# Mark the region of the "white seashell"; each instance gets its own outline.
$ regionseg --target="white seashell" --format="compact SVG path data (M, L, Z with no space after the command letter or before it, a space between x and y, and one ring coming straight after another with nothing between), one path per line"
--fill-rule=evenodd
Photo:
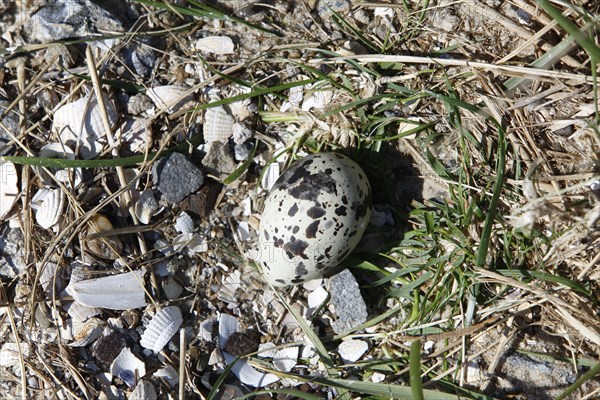
M159 353L175 334L178 330L182 323L182 315L180 309L176 306L170 306L164 308L156 313L142 334L140 343L142 347L149 349L157 353Z
M288 372L297 365L297 360L299 352L299 348L296 346L292 346L294 347L289 347L278 350L273 357L273 366L278 370L284 372Z
M121 378L128 386L133 387L135 383L135 378L143 377L146 373L145 364L133 354L129 348L125 347L113 361L110 368L110 372L113 376Z
M165 109L170 113L178 110L187 102L192 99L192 95L189 91L188 87L184 85L166 85L164 86L159 86L148 89L146 93L148 96L159 109Z
M76 101L65 104L55 111L52 131L59 135L62 142L75 148L79 140L80 143L80 154L83 159L89 159L94 158L100 153L106 134L102 120L102 113L96 99L86 96ZM114 106L107 96L104 96L104 102L106 106L106 110L111 128L113 127L118 119L118 115Z
M191 217L188 213L184 212L181 212L179 216L176 220L175 222L175 226L174 226L177 231L181 233L192 233L194 229L194 223Z
M130 400L157 400L157 393L155 388L150 381L143 380L139 380L135 388L132 392L127 399Z
M65 193L59 188L48 191L35 215L36 221L43 229L48 229L57 223L62 215L63 207L64 209Z
M276 348L275 350L276 345L274 343L270 342L265 342L267 343L262 343L260 344L258 349L257 356L260 358L270 358L274 357L277 352Z
M304 99L302 103L301 110L309 112L313 107L321 111L325 109L332 101L334 92L330 90L320 90L316 89Z
M208 251L208 246L206 242L202 239L200 235L191 233L183 233L174 238L173 243L173 248L176 252L186 248L191 254L196 253L203 253Z
M147 128L148 120L139 118L127 118L120 127L121 137L122 141L129 144L129 149L135 153L141 153L145 151L147 147L147 143L150 141L149 132Z
M201 322L200 326L200 330L197 336L208 342L212 342L212 334L213 328L215 324L216 323L215 318L211 317Z
M223 355L227 364L236 363L231 367L234 373L242 383L254 387L263 387L279 380L280 378L276 375L270 373L266 374L258 371L251 366L245 359L238 359L234 356L228 353L224 352Z
M179 379L179 375L176 369L170 365L157 370L153 375L153 377L160 378L164 379L171 387L173 387L178 384Z
M170 300L175 299L179 297L183 291L183 287L178 284L172 276L168 276L165 280L161 282L161 285L166 298Z
M67 146L57 142L44 145L40 150L40 156L44 158L49 158L66 159L71 160L75 159L75 154L73 150ZM52 170L57 180L64 183L70 182L72 171L74 171L74 178L73 180L74 186L78 186L82 179L82 168L70 169L59 169L53 168ZM51 185L54 183L52 179L44 169L39 167L33 167L44 184Z
M234 303L238 301L235 295L236 291L241 288L241 274L239 270L235 270L234 272L225 277L220 288L217 293L217 297L218 299L227 303Z
M5 367L11 367L19 364L19 347L16 343L8 342L4 343L0 349L0 366ZM30 346L24 342L20 342L20 350L25 358L30 356Z
M220 55L233 54L234 52L234 44L231 38L224 36L210 36L196 40L194 46L195 50L207 52Z
M96 307L117 310L123 310L143 307L147 305L145 298L144 281L145 269L141 269L135 271L116 275L93 279L81 280L75 283L71 282L65 290L70 295L77 301L90 307Z
M304 87L302 86L296 86L289 89L288 96L288 100L283 102L282 106L280 108L280 112L285 112L289 111L294 108L299 106L303 99Z
M203 130L204 139L207 144L214 141L219 141L226 143L233 134L234 118L221 106L217 107L206 109Z
M274 161L268 165L266 171L262 176L261 183L261 187L269 192L279 177L280 175L280 166L278 162Z
M39 276L39 283L42 288L49 298L54 298L54 293L60 293L63 289L63 281L61 275L58 271L58 264L51 262L47 262L41 272ZM42 263L36 263L36 268L39 273L42 267Z
M159 209L159 204L154 195L153 190L149 189L145 189L140 195L134 206L134 211L139 221L144 224L149 224L152 217L163 209Z
M208 365L217 365L223 363L225 360L222 353L216 347L211 353L208 361Z
M16 201L19 192L18 187L18 177L15 165L10 162L0 162L0 182L1 186L0 195L0 219L6 216Z
M238 236L241 241L248 241L250 238L250 231L248 222L244 221L240 221L238 225L236 230Z
M101 309L94 307L89 307L78 302L73 302L66 307L68 313L71 317L74 323L83 322L90 318L101 314Z
M341 343L338 348L338 352L345 363L353 363L360 359L368 350L368 343L364 341L351 339L352 340L346 340Z
M73 339L75 341L69 344L72 347L81 347L86 346L94 341L101 336L104 323L103 321L97 318L92 318L84 322L76 321L72 321Z

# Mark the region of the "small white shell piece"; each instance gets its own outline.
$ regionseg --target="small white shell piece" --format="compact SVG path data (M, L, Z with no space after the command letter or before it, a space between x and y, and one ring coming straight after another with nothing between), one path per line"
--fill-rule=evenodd
M347 363L353 363L360 359L368 350L368 343L364 341L351 339L352 340L346 340L341 343L338 348L338 352L343 360Z
M203 38L199 39L195 42L194 47L197 51L202 51L220 55L233 54L234 52L234 44L231 38L224 36L210 36Z
M159 86L148 89L146 93L157 107L160 109L165 109L170 113L176 111L192 98L192 94L188 92L188 87L184 85L167 85L163 86Z
M49 143L40 148L40 156L43 158L56 158L72 160L75 159L75 154L73 150L67 146L60 143ZM54 175L58 181L65 183L69 182L71 173L70 169L58 169L54 171ZM35 167L36 171L43 183L49 185L54 183L50 177L43 168ZM74 176L74 186L78 186L82 179L82 168L77 168L73 170Z
M96 307L117 310L123 310L143 307L147 305L145 298L144 281L145 269L141 269L135 271L101 278L82 280L69 284L65 291L74 298L74 300L90 307Z
M113 361L110 368L110 373L114 376L123 379L130 387L134 385L135 377L143 377L146 373L145 364L133 354L129 348L125 347Z
M73 338L74 342L68 344L72 347L82 347L87 345L98 339L101 335L104 324L103 321L97 318L91 318L84 322L80 321L75 321L71 320L73 333Z
M163 208L159 209L159 204L155 197L152 189L145 189L140 195L134 206L134 211L137 217L141 223L145 224L149 224L152 217L162 211Z
M207 144L214 141L219 141L226 143L233 134L234 118L221 106L206 109L203 130L204 139Z
M177 370L173 366L168 365L156 371L153 375L153 377L160 378L164 379L172 388L178 383L179 379L179 375Z
M177 231L181 233L192 233L194 229L194 223L191 217L188 213L184 212L181 212L175 222L175 226L174 226Z
M0 162L0 182L2 189L0 192L0 219L4 217L9 211L17 200L17 196L19 192L18 187L18 178L15 165L10 162Z
M56 224L61 217L64 206L65 198L65 193L59 188L54 189L50 189L39 195L44 197L39 207L36 212L35 218L37 223L44 229L48 229Z
M52 131L59 135L62 142L75 148L79 140L80 146L80 154L83 159L88 159L95 158L101 151L103 139L105 138L106 134L102 120L102 113L95 97L86 96L76 101L65 104L55 111L53 120ZM118 119L118 115L116 109L110 100L105 95L104 100L109 121L112 129Z
M149 349L157 353L159 353L175 334L178 330L182 323L182 315L180 309L176 306L170 306L164 308L156 313L148 325L141 337L140 343L144 348Z
M293 347L289 347L278 350L276 354L273 357L273 366L278 370L284 372L289 372L296 365L299 352L299 348L295 346Z

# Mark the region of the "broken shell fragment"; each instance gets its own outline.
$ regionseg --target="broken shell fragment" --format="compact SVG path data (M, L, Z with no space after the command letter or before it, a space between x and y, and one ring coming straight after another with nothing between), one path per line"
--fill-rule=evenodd
M143 280L146 270L142 269L136 271L105 277L92 279L82 280L69 284L66 289L67 293L72 296L74 300L90 307L94 307L118 310L124 310L143 307L147 305L145 298L144 282Z
M159 204L155 197L152 189L145 189L140 195L134 206L134 212L139 221L144 224L149 224L152 217L159 213L163 208L159 208Z
M296 365L299 352L299 348L294 346L281 349L274 354L273 359L273 366L278 370L284 372L289 372Z
M184 212L181 212L178 218L176 219L175 224L175 228L178 232L183 233L192 233L194 229L194 223L191 217L188 213Z
M136 377L143 377L146 373L145 364L133 354L129 348L125 347L115 359L111 365L110 372L113 376L121 378L130 387L134 387Z
M56 224L61 216L64 207L65 195L63 191L60 188L47 190L44 194L40 194L43 198L39 207L36 212L35 218L37 223L44 229L48 229Z
M346 340L341 343L338 348L338 352L343 360L347 363L353 363L360 359L364 355L368 349L368 345L366 341L350 339L352 340Z
M192 98L192 94L188 92L189 88L184 85L166 85L164 86L158 86L147 90L146 94L147 94L156 106L160 109L164 109L171 113L179 109Z
M152 384L152 383L146 380L140 380L131 394L128 398L128 400L157 400L157 394L156 390Z
M90 239L86 238L84 242L85 248L97 257L114 260L120 257L124 246L119 238L115 236L103 236L101 237L94 237ZM90 220L87 235L92 235L113 230L113 226L109 219L101 214L95 214Z
M159 353L175 334L183 322L180 309L176 306L168 306L157 312L148 325L141 337L140 343L144 348L149 349L157 353Z
M202 51L220 55L233 54L234 52L234 44L231 38L224 36L209 36L197 40L194 45L194 48L198 51Z
M205 142L208 143L215 141L227 142L233 133L234 118L221 106L206 110L203 128L203 133Z
M76 101L65 104L55 111L52 129L61 139L63 143L76 148L78 142L81 156L84 159L88 159L95 158L101 151L106 134L102 119L102 113L96 99L86 96ZM107 96L104 96L104 102L106 106L106 111L112 129L118 119L118 115L114 106Z

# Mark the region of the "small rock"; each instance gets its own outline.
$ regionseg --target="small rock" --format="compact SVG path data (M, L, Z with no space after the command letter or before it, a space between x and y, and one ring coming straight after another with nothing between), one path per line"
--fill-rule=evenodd
M237 356L242 356L247 354L257 352L259 345L259 335L257 331L252 330L248 330L245 332L235 332L230 335L224 347L224 350L232 355Z
M218 141L214 141L210 143L206 154L202 161L202 165L205 167L204 170L218 179L222 181L236 169L237 165L230 152L228 145Z
M175 280L172 276L168 276L166 280L161 281L161 285L166 298L170 300L175 299L179 297L183 291L183 289Z
M180 206L181 210L193 213L202 218L207 217L214 208L217 198L222 189L222 185L211 180L210 180L196 193L191 195L184 199Z
M320 17L324 20L330 20L334 13L341 13L346 12L350 10L350 0L319 0L317 7L317 11Z
M27 25L30 41L48 43L62 39L86 36L91 36L99 32L112 32L126 30L131 24L128 18L127 2L111 1L71 0L50 2L33 14Z
M154 164L152 172L153 176L153 181L157 188L162 194L162 198L169 203L176 203L180 202L186 197L197 190L204 183L204 177L202 171L182 154L178 153L173 153L164 157Z
M252 152L253 147L252 143L248 142L246 142L242 144L236 144L234 147L234 152L235 160L238 161L243 161L247 160L250 156Z
M139 93L130 97L127 103L127 113L134 115L139 115L150 109L154 107L154 103L152 101L148 96L143 93Z
M232 134L233 139L236 144L242 144L248 140L252 138L254 133L252 129L249 128L242 123L236 122L233 126L233 136Z
M117 331L109 327L103 329L102 335L91 345L92 354L97 360L106 365L110 365L123 349L126 345L125 338Z
M368 316L366 304L360 292L359 286L356 280L350 271L346 269L330 278L329 288L330 294L336 320L332 322L332 327L335 333L339 334L360 325L366 321Z

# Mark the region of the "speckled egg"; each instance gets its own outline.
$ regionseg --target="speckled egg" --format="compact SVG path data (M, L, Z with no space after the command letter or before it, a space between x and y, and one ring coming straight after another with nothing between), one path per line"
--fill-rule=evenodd
M364 171L353 161L347 157L336 153L318 153L306 157L296 162L280 176L266 199L259 229L259 246L256 261L260 263L267 280L275 286L282 286L298 284L320 277L329 269L336 266L356 247L369 221L371 210L371 189Z

